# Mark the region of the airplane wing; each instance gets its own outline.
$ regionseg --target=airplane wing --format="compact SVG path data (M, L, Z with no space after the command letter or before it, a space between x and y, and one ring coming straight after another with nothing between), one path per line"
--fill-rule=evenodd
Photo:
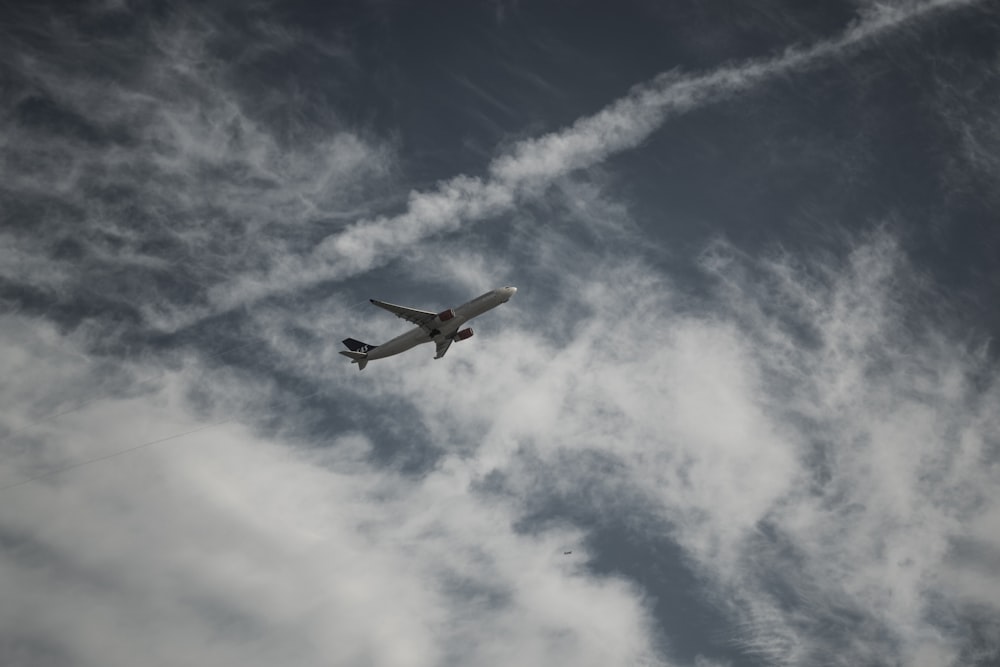
M385 302L374 299L369 299L373 304L391 312L399 317L419 326L429 329L428 325L437 315L437 313L414 309Z
M437 342L436 354L435 359L441 358L445 355L453 341L449 338L443 339Z

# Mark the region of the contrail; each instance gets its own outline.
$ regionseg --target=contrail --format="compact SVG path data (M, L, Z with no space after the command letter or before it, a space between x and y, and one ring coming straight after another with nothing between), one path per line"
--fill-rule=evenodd
M520 202L542 194L554 180L570 172L598 164L610 156L637 146L672 117L742 93L778 76L797 73L859 50L879 37L934 12L977 4L980 0L927 0L888 7L880 5L863 15L839 37L807 47L791 47L778 56L751 60L698 76L667 72L633 88L628 94L592 116L581 118L568 128L516 144L511 151L492 160L485 179L459 175L426 192L410 192L406 210L398 215L361 220L320 243L309 255L284 262L281 268L266 274L245 277L211 289L210 300L224 311L264 297L327 280L338 280L363 273L387 262L404 248L436 234L453 231L465 223L486 219L513 209Z

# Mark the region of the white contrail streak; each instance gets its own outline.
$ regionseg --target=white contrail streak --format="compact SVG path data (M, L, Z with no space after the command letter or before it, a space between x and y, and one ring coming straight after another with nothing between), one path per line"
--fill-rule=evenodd
M411 245L430 236L458 229L462 224L497 216L514 208L518 203L541 193L559 176L600 163L613 154L638 146L671 117L738 94L775 77L795 73L848 54L884 34L935 11L975 4L979 0L929 0L879 7L865 14L840 37L805 48L790 48L775 57L751 60L695 77L670 71L632 89L627 95L592 116L581 118L568 128L516 144L511 151L492 161L485 179L459 175L426 192L411 192L404 213L363 220L324 240L309 255L284 262L280 269L215 287L209 295L214 305L227 309L261 297L326 280L344 279L382 265Z

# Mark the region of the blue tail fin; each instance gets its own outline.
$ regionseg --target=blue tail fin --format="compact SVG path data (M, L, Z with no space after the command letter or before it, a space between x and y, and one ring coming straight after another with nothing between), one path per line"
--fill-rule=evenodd
M377 348L375 345L370 345L352 338L347 338L342 341L345 346L350 350L354 352L366 353Z

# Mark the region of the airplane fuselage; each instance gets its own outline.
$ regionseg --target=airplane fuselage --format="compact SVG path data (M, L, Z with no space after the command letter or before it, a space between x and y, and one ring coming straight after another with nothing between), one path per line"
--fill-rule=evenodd
M364 348L365 362L384 358L398 354L424 343L434 342L439 348L443 344L462 339L460 329L470 320L508 301L517 290L513 287L504 287L487 292L472 300L445 313L454 313L449 319L441 320L441 313L425 324L416 327L380 345ZM443 356L443 352L439 352L439 356Z

